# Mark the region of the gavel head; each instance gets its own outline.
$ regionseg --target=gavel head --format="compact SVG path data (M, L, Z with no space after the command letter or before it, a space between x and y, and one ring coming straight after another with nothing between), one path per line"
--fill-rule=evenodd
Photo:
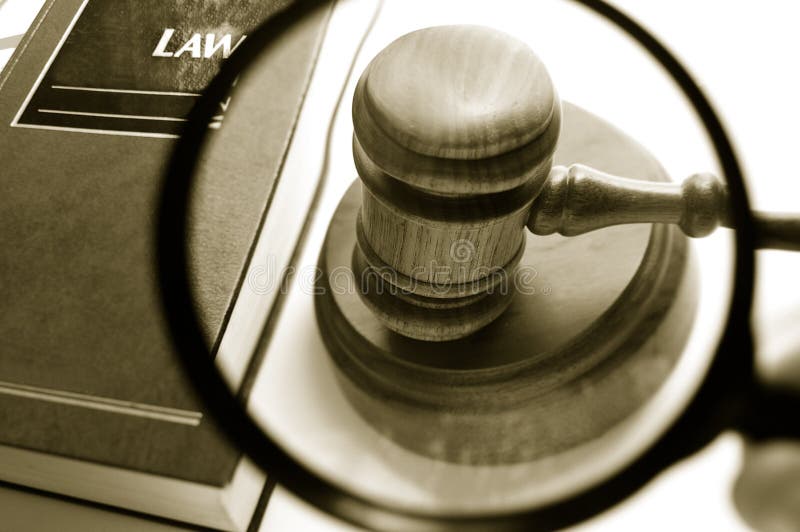
M504 33L478 26L443 26L419 30L397 39L373 59L359 80L353 100L353 153L362 185L362 204L356 228L358 245L353 258L356 273L361 275L361 297L389 328L406 336L431 342L463 337L490 323L506 309L514 292L512 277L525 248L525 227L531 204L547 180L560 128L561 105L546 69L526 44Z

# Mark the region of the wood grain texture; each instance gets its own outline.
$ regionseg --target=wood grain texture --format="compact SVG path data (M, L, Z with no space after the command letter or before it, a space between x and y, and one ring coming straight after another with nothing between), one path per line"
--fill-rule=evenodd
M467 296L454 298L431 298L417 295L412 291L397 291L393 282L386 282L386 276L375 275L375 270L368 264L357 245L353 255L352 266L357 289L361 292L363 302L381 322L385 326L395 332L412 339L433 342L444 342L461 338L491 323L509 306L513 292L507 292L507 283L490 290Z
M688 236L699 237L708 235L721 224L730 226L727 191L721 179L709 173L694 174L681 183L654 183L612 175L581 164L574 164L568 167L554 167L547 181L533 205L527 226L536 234L543 235L555 233L571 236L614 225L633 223L676 223Z
M361 225L366 243L381 261L402 275L424 283L449 284L478 283L496 269L508 267L521 246L523 229L528 218L531 204L543 182L538 180L532 180L522 186L503 192L463 197L459 196L446 197L420 191L388 176L365 155L355 139L356 167L362 182ZM549 167L550 159L544 165Z
M497 269L505 267L517 253L524 238L523 229L529 213L531 197L508 216L487 220L478 218L470 221L458 220L436 224L424 219L417 219L378 196L367 186L362 186L362 224L366 238L379 257L402 274L429 283L460 283L476 281Z
M441 158L420 154L402 146L382 132L368 113L362 111L363 76L356 88L353 103L353 119L356 138L369 158L385 173L412 186L432 193L444 195L464 195L499 192L514 188L534 179L545 181L550 166L542 167L550 157L557 143L561 126L560 105L556 110L550 123L541 135L523 146L496 156L473 160Z
M501 32L476 26L442 26L417 31L400 38L376 56L361 76L353 99L353 119L356 139L362 150L355 157L365 156L385 173L409 185L435 194L464 196L509 190L533 180L539 182L545 179L560 130L560 101L541 62L525 44Z
M362 180L362 204L358 220L360 256L374 271L391 270L380 278L382 282L397 279L405 289L398 293L369 299L368 303L394 331L419 339L443 341L472 333L509 304L508 294L493 293L479 302L480 287L489 288L512 272L525 243L524 229L532 203L547 178L560 128L560 103L543 64L524 43L496 30L475 26L440 26L417 31L397 39L374 58L358 81L353 106L354 131L353 152L358 173ZM459 307L462 313L457 323L442 314L443 309Z
M459 25L423 29L404 35L385 48L371 63L363 87L364 109L387 136L402 146L420 154L451 159L480 159L505 153L528 143L541 134L549 124L558 101L549 76L543 64L525 43L502 32L481 26Z
M356 222L356 240L359 251L373 272L382 277L386 282L390 283L401 293L413 294L424 298L445 299L461 298L487 292L496 286L506 278L506 274L516 267L525 251L524 243L520 245L516 254L502 267L491 270L490 274L471 281L461 283L443 282L436 281L429 283L403 274L382 260L372 248L364 233L360 212Z
M358 213L358 188L355 184L344 198L331 224L320 258L320 294L316 300L318 320L341 385L352 405L377 431L402 446L437 459L467 464L522 462L564 450L604 433L646 401L666 378L682 350L695 309L694 280L687 263L685 238L672 226L621 225L574 238L528 236L519 271L528 271L527 290L517 291L507 310L488 326L465 338L436 344L407 338L389 330L356 290L332 290L328 274L339 266L351 266L356 239L353 229ZM556 162L583 161L620 174L653 181L667 180L658 163L635 142L587 112L565 104L565 129ZM462 308L447 309L456 322Z

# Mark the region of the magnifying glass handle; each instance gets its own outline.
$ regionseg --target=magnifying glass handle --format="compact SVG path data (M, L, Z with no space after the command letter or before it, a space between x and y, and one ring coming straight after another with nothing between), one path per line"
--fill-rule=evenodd
M793 213L775 213L754 211L753 216L756 233L756 244L758 248L780 249L796 251L800 251L800 215Z
M681 183L672 183L641 181L613 175L579 164L574 164L568 167L558 166L553 168L543 189L534 202L527 225L533 233L541 235L556 233L566 236L573 236L613 225L636 223L666 223L679 225L685 234L694 237L706 236L719 226L733 227L728 208L727 188L720 178L710 173L694 174ZM758 213L754 214L758 247L794 250L800 251L800 214Z
M741 409L738 422L734 425L739 431L756 440L774 438L787 438L800 439L800 418L798 414L800 410L800 389L785 387L781 387L754 379L751 390L747 392L742 391Z

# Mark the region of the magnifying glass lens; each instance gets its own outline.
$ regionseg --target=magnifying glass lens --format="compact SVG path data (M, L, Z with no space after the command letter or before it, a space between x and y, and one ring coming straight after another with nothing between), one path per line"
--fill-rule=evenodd
M706 377L732 310L736 257L734 232L724 227L703 238L688 238L679 227L687 215L678 182L695 172L723 173L700 120L679 88L642 47L603 18L575 4L553 0L529 4L470 2L386 2L379 14L369 1L339 2L328 10L316 10L247 62L207 123L192 175L187 241L193 296L217 370L251 423L286 457L340 493L392 510L432 516L468 517L538 510L596 488L634 463L664 435L687 408ZM553 179L560 175L572 194L581 194L581 175L584 166L637 183L668 223L635 223L642 203L590 191L591 205L565 202L552 235L524 230L536 212L544 216L560 196ZM586 209L618 213L611 226L576 234L568 224ZM546 101L509 100L509 85L540 86L544 75L554 88ZM484 130L507 132L539 119L542 128L495 139ZM528 72L533 56L542 63Z

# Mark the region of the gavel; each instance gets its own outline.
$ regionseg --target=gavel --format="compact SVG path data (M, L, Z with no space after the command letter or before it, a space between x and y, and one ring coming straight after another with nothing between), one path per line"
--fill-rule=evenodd
M618 224L641 223L677 224L688 237L703 237L720 225L731 227L725 184L711 173L696 173L681 183L645 182L612 175L580 164L553 167L552 162L561 127L561 102L544 65L526 44L502 32L478 26L442 26L415 31L396 40L374 58L358 81L353 100L353 154L362 185L362 203L356 225L357 247L353 260L356 271L366 271L373 279L360 285L362 299L387 327L404 336L426 341L445 341L467 336L496 319L509 305L514 292L507 287L525 248L525 227L537 235L557 234L571 236ZM386 289L395 297L375 296Z

